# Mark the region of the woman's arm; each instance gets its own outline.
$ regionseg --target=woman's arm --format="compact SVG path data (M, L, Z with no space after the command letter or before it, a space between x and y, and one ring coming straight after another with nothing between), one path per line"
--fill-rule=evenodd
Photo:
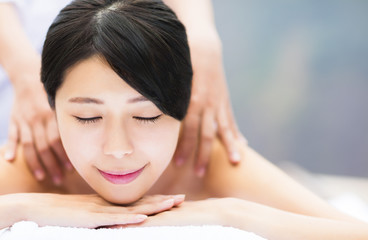
M138 226L185 225L216 225L229 226L248 231L253 232L265 238L274 240L281 239L325 240L326 239L343 240L350 239L359 240L368 239L368 224L347 222L346 221L334 220L302 215L289 212L256 203L234 198L224 198L220 199L212 199L200 201L186 202L178 207L148 218L145 222Z
M109 203L97 195L75 195L59 194L37 193L18 193L14 194L0 195L0 229L10 226L19 221L24 220L36 222L40 226L50 225L55 226L82 227L93 228L120 224L124 225L141 223L146 219L148 215L156 214L160 212L168 210L182 203L184 199L184 195L168 196L158 195L143 198L135 203L128 206L120 206Z

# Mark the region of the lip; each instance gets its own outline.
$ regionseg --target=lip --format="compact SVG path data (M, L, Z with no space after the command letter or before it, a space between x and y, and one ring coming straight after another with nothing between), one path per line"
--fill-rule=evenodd
M145 167L144 165L143 167L137 170L128 171L120 172L110 172L103 171L98 169L101 175L108 181L114 184L127 184L133 181L141 174Z

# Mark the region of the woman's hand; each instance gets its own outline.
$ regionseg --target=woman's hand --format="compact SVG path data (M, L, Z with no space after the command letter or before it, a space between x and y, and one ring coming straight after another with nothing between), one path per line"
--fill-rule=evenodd
M139 226L167 226L169 225L174 226L197 225L226 225L226 218L224 218L225 215L224 206L228 204L226 203L227 199L223 199L212 199L197 201L189 201L182 203L179 207L173 208L169 211L158 214L154 216L149 217L144 223L139 224Z
M124 225L141 223L146 219L148 215L156 214L181 204L184 200L184 195L175 195L171 196L159 195L145 197L131 205L121 206L112 204L106 201L97 195L68 195L54 194L32 193L19 193L0 196L0 206L2 214L0 227L6 227L11 225L18 221L27 220L36 222L39 226L52 225L57 226L80 227L92 228L122 224Z
M234 208L237 206L233 204L239 201L237 199L229 198L221 198L217 199L211 199L196 201L189 201L183 202L180 206L172 208L168 211L162 212L153 216L149 216L145 222L141 223L134 224L127 226L123 224L110 227L113 228L117 228L133 226L145 227L152 226L174 226L197 225L222 225L231 226L228 216L229 208Z

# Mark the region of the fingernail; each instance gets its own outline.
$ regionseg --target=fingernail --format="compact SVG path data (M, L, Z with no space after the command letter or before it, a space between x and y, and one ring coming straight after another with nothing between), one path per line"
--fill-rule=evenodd
M164 201L163 204L163 205L168 206L172 206L174 203L174 199L168 199Z
M241 156L240 155L237 151L233 151L231 155L231 159L235 162L239 162L241 160Z
M135 216L135 220L138 222L141 222L145 220L146 218L147 220L147 216L146 215L142 215L140 214Z
M176 165L178 166L182 166L184 162L184 159L181 157L180 157L176 159Z
M196 172L198 177L202 178L205 174L206 170L205 167L202 167L198 168Z
M180 200L185 198L185 194L178 194L173 196L175 200L176 199L180 199Z
M38 181L42 181L45 177L45 176L44 172L40 170L36 170L34 173L35 176Z
M62 182L62 180L60 176L54 176L53 179L54 184L58 186L60 186Z
M8 161L12 160L14 157L14 153L11 151L6 151L4 155L5 160Z

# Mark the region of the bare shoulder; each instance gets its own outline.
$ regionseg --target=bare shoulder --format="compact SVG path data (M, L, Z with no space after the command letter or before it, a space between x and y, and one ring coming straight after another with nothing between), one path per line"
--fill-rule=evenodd
M276 179L270 178L270 173L280 175L284 175L280 170L265 159L253 149L240 142L236 142L237 148L241 155L241 162L235 165L230 163L227 156L224 146L218 140L214 143L211 158L208 174L206 178L206 187L212 192L220 197L236 197L262 202L263 198L260 196L260 192L261 185L265 191L264 187L270 188L270 183Z
M0 147L0 194L5 194L23 192L58 192L51 184L46 178L43 182L38 182L31 173L28 167L24 158L23 152L21 148L18 149L15 160L11 162L5 161L3 156L4 154L4 147Z
M236 143L241 153L242 159L240 163L234 166L229 162L224 148L218 140L214 145L205 187L214 197L235 197L256 202L287 211L313 216L328 217L336 219L344 219L347 217L337 211L323 200L307 189L295 181L281 170L263 157L251 148L240 143Z

